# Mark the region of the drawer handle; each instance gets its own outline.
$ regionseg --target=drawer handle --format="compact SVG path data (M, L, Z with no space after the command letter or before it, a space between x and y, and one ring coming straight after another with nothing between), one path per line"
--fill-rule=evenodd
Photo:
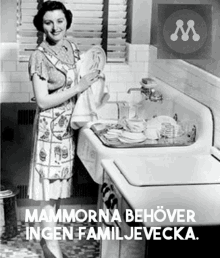
M115 195L114 194L110 194L110 195L107 201L105 201L106 206L109 210L110 209L112 204L111 203L112 199L116 198L115 197Z
M103 183L102 187L101 188L101 189L102 194L104 190L107 186L107 183Z
M110 191L110 188L108 186L104 189L103 194L103 198L104 198L106 194Z
M117 198L114 198L111 203L111 207L109 208L114 209L114 207L115 205L117 209L117 206L118 202Z

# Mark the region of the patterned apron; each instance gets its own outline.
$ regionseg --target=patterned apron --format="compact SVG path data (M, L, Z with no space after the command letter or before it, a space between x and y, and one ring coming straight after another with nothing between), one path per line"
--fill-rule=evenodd
M42 178L51 179L69 179L73 174L73 163L75 152L75 147L74 132L70 125L70 119L75 103L75 98L71 98L60 105L46 110L40 110L36 122L37 131L36 132L32 168L38 172ZM54 94L58 92L63 91L69 88L77 82L76 61L79 60L78 50L76 49L75 45L71 44L74 52L74 65L67 65L41 47L38 48L56 68L66 75L66 82L63 87L56 91Z

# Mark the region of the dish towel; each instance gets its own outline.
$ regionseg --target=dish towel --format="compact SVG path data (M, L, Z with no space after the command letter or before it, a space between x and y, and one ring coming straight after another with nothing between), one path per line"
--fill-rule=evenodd
M73 129L78 129L82 127L86 122L94 121L98 120L98 116L97 111L100 108L109 100L110 96L109 91L107 85L105 85L105 78L104 74L100 74L99 79L90 86L87 90L80 94L75 105L71 118L70 122Z

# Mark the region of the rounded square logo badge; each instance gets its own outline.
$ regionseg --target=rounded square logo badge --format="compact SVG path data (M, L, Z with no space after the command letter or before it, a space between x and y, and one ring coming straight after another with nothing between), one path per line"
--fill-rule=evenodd
M212 40L212 5L199 5L165 4L158 4L158 28L157 35L158 59L207 59L211 56Z

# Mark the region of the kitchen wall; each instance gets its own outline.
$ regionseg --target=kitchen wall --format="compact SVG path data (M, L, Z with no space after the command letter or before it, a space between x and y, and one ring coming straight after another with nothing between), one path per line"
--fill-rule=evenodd
M0 68L1 96L1 102L29 102L33 95L32 91L32 87L28 76L27 63L18 63L18 43L1 43L0 45L1 49L0 56L1 63Z
M215 132L215 145L220 147L220 64L220 53L219 49L220 39L220 31L219 27L220 23L220 4L219 0L153 0L152 10L151 31L151 45L156 46L151 48L151 56L149 59L150 67L149 71L150 73L159 77L173 87L194 98L209 107L213 111L215 127L214 134ZM211 4L213 8L212 11L212 49L210 58L206 60L185 60L186 62L179 60L156 60L157 34L158 25L157 22L157 4Z
M16 32L17 28L16 27L17 23L16 18L17 14L16 11L17 1L13 0L1 0L0 3L0 28L1 33L0 42L15 42L16 40Z
M213 114L214 124L214 145L220 149L220 78L209 73L204 70L182 60L165 60L157 59L157 50L155 46L151 46L149 51L148 68L149 76L153 76L157 77L169 85L178 90L191 97L210 108Z

